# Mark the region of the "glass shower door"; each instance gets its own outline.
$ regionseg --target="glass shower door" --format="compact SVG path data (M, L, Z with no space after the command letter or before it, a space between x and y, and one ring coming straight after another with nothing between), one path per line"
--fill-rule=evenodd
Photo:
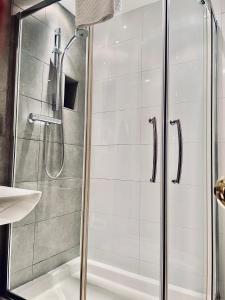
M168 127L168 213L168 265L169 299L180 299L180 295L190 295L195 299L206 299L207 249L207 224L206 220L207 214L207 145L207 116L209 108L207 104L207 90L206 81L207 67L205 59L208 47L206 29L207 31L206 5L201 5L197 0L171 0L169 10L170 27L169 56L169 82Z
M134 2L134 7L124 5L122 13L112 20L96 26L94 34L94 61L93 94L91 173L90 207L89 220L88 275L87 298L92 300L95 294L104 299L148 299L152 296L159 297L160 245L160 179L161 159L160 155L161 133L162 47L162 10L161 1L144 1L145 7Z
M14 148L15 165L14 174L14 187L42 191L42 197L35 209L24 219L12 225L10 272L10 291L27 299L79 299L79 283L81 222L82 206L84 128L85 121L84 116L85 107L86 40L79 38L72 44L66 53L63 65L62 86L63 94L59 102L60 110L55 110L53 100L56 94L56 73L57 69L54 64L55 41L61 39L61 47L63 51L74 33L75 23L75 17L57 2L20 20L21 31L18 37L21 41L18 47L18 73L16 85L18 92L15 102L16 109L15 114L16 133ZM56 292L56 283L55 279L59 274L63 277L60 292ZM65 286L65 265L67 270L75 275L69 279L71 284ZM29 118L30 114L49 122L30 122ZM64 165L61 175L56 177L60 169L63 155L63 142L65 147L64 158ZM60 126L63 114L64 138L63 140ZM58 120L59 124L53 124L53 120ZM68 103L73 103L69 108Z

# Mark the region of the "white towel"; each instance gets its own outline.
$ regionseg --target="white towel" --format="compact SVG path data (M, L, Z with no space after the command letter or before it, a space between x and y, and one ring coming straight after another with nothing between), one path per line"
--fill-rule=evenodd
M76 0L76 26L78 27L83 26L87 26L103 22L113 17L116 9L117 11L120 7L120 0Z

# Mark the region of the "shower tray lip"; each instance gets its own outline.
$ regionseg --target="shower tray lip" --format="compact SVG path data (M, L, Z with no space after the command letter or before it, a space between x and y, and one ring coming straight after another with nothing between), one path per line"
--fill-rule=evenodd
M42 194L40 191L24 189L17 188L4 186L0 186L0 225L3 225L12 223L17 222L21 220L29 214L35 207L38 203L40 199Z

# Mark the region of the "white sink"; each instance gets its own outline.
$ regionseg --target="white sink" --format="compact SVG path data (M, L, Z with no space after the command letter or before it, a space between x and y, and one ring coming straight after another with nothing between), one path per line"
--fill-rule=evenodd
M39 201L42 193L40 191L36 191L23 189L14 188L10 187L0 186L0 225L8 224L11 223L16 222L21 220L33 210Z

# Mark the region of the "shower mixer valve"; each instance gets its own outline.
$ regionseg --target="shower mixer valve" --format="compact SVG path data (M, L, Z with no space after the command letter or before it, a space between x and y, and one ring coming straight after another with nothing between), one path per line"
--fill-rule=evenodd
M52 51L52 53L54 53L60 55L64 52L63 51L57 47L54 47Z

